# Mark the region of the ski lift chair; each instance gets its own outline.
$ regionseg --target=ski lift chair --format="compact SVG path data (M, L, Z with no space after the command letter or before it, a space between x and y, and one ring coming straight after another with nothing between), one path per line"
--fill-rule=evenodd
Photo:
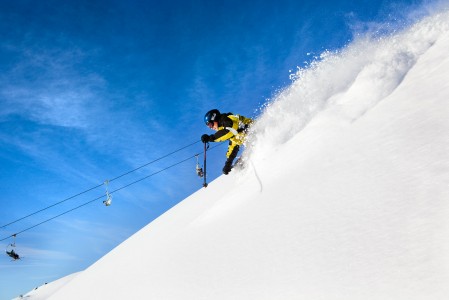
M22 259L21 258L18 253L15 252L14 249L9 250L10 247L15 247L15 238L16 236L14 234L14 242L8 245L5 250L6 254L14 260L14 261L18 260Z

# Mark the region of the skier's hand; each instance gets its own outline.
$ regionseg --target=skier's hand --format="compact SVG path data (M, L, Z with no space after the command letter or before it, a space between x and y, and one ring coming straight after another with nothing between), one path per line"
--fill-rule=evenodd
M206 143L210 141L210 136L206 134L203 134L201 137L201 141L204 143Z
M232 162L226 162L224 167L222 171L223 171L223 174L227 175L232 169Z

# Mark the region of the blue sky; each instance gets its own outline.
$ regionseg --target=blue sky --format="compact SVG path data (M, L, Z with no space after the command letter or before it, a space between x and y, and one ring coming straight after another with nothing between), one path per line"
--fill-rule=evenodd
M0 191L0 240L105 194L105 186L100 187L9 226L3 225L77 194L193 143L197 143L164 159L110 182L109 190L115 190L192 156L202 151L200 135L211 132L202 124L205 112L213 108L253 117L260 113L260 107L290 83L289 74L326 50L336 50L347 44L359 33L376 28L376 24L389 22L399 27L405 12L416 8L422 2L414 1L86 1L18 1L0 1ZM9 298L25 292L40 284L85 268L165 211L201 187L201 180L195 174L195 158L114 193L112 206L106 208L99 200L17 235L17 252L25 256L23 261L11 263L6 255L0 258L0 299ZM220 175L226 149L224 145L210 150L208 166L210 180ZM5 247L14 240L2 240Z

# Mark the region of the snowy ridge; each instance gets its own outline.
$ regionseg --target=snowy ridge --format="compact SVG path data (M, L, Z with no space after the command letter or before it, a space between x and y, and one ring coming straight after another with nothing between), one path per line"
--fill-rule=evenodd
M54 281L50 283L45 283L44 285L37 287L33 290L26 294L13 299L14 300L26 299L41 300L47 299L59 289L69 282L80 273L78 272L77 272L64 277Z
M404 31L379 40L361 38L338 53L329 53L308 69L299 70L296 81L267 107L256 125L251 144L245 155L248 163L245 169L219 178L191 196L135 234L52 295L49 299L293 299L358 300L362 299L403 300L423 299L449 300L449 194L447 190L449 179L449 51L449 13L444 12L425 19Z

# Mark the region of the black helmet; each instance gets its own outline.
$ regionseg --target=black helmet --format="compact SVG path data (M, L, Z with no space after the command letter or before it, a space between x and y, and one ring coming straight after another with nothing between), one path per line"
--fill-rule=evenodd
M219 110L215 109L213 109L206 113L204 117L205 124L207 125L212 122L218 121L220 114Z

